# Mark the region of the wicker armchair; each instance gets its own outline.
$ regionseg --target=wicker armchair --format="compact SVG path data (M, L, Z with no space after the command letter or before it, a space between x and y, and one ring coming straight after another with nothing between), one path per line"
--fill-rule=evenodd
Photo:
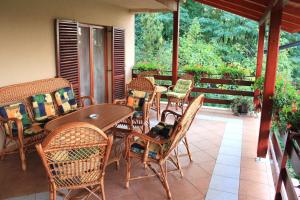
M36 147L38 153L42 161L49 179L49 191L51 200L56 200L56 192L62 189L67 189L68 193L65 195L65 199L68 199L72 190L77 189L86 189L89 193L88 197L93 195L100 199L100 196L98 196L97 191L101 192L101 199L105 200L104 181L105 168L108 160L112 144L113 139L112 135L107 137L105 133L96 127L90 124L81 122L77 122L64 125L58 128L49 134L43 142L42 144L37 144Z
M139 78L134 79L128 84L127 84L126 90L128 95L130 90L131 91L140 91L145 92L149 95L147 99L143 104L142 106L142 110L138 111L137 109L135 113L134 114L132 120L132 124L129 124L130 120L125 121L118 124L118 126L128 126L129 129L131 129L131 125L133 125L133 127L137 127L141 128L142 132L145 133L146 131L146 126L149 130L150 128L150 109L154 99L155 95L155 87L150 80L146 79L148 78L139 77ZM128 97L125 99L115 100L114 102L115 104L119 104L128 105Z
M160 74L160 70L158 69L153 70L143 71L136 76L139 77L143 77L148 78L154 85L155 83L154 75L155 77L155 75L159 75ZM153 79L152 79L149 77L153 77Z
M158 176L162 183L169 199L172 199L167 179L167 161L170 161L182 175L181 167L179 162L178 153L178 145L181 140L185 137L188 130L199 108L203 103L204 96L202 95L193 100L193 101L188 107L185 113L179 120L177 124L173 128L169 138L164 138L157 135L152 135L151 132L147 134L142 134L134 131L127 137L126 144L126 156L127 166L126 187L129 188L129 181L137 179L144 178L151 176ZM131 177L130 173L131 167L131 159L133 158L137 159L145 164L146 168L148 167L155 173L152 175L143 176L135 177ZM163 113L163 120L167 114L175 115L175 119L179 115L171 111L165 110ZM155 164L159 165L160 171L159 173L151 164ZM174 155L171 153L174 151Z
M193 75L189 74L184 74L186 75L181 76L179 80L177 81L176 85L173 85L168 88L168 92L166 94L168 99L168 103L166 109L168 109L171 104L174 103L175 103L176 107L176 110L178 110L178 105L181 109L182 115L184 111L184 104L187 103L187 105L189 101L188 99L191 92L194 86L194 79ZM179 82L183 80L190 80L192 81L190 86L188 90L184 91L184 93L178 92L177 93L176 89L179 85Z

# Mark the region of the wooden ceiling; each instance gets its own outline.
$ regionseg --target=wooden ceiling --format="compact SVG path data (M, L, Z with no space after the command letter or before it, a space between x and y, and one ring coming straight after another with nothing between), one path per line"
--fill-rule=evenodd
M292 33L300 32L300 0L195 0L194 1L207 5L229 12L258 22L260 24L264 23L268 23L268 20L272 9L278 2L282 1L283 9L281 28L285 31Z

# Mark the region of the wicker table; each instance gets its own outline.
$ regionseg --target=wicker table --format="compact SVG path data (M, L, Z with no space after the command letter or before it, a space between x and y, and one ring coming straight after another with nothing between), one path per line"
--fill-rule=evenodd
M102 130L104 132L113 127L118 123L121 121L125 120L132 116L134 110L130 107L122 105L110 104L101 104L97 105L93 105L76 111L63 116L56 119L52 120L45 125L45 129L48 133L52 131L58 127L64 124L72 122L87 122L92 124L96 126ZM92 114L97 114L99 115L97 119L92 119L88 116Z
M163 86L156 86L156 106L157 116L157 120L160 120L160 104L161 94L166 92L167 90L167 88Z

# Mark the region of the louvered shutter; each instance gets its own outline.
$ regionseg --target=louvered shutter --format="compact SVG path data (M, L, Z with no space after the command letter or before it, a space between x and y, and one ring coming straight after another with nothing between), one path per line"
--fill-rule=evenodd
M57 48L56 46L57 56L57 76L64 78L71 82L75 93L76 97L78 97L80 93L79 63L78 46L78 22L69 20L62 20L56 19L56 40Z
M113 28L112 35L112 91L112 95L113 99L121 99L125 97L125 31L122 29L117 28Z

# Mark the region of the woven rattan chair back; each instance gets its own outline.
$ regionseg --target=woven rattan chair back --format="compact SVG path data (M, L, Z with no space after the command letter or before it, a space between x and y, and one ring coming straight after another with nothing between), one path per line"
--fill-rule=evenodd
M179 142L181 141L183 137L185 137L187 132L191 125L197 113L203 104L204 100L204 95L199 95L201 96L196 97L189 105L184 114L180 119L174 130L170 139L169 149L166 151L165 152L164 157L166 157L177 147Z
M103 183L104 172L109 155L112 143L112 136L107 137L105 133L93 125L82 122L77 122L64 125L58 128L49 134L42 144L35 145L46 169L48 177L54 188L60 189L64 188L71 189L81 188L100 184L101 180Z
M138 77L146 77L158 75L160 74L160 70L158 69L153 70L143 71L138 74Z
M142 91L152 94L150 93L154 93L155 89L155 87L153 83L149 80L147 78L141 77L137 77L139 78L134 79L128 84L127 85L127 91L131 90L135 90Z
M194 85L194 76L191 74L186 73L186 74L183 75L179 78L182 79L187 80L191 80L192 82L192 86L191 87L195 86Z
M71 87L71 83L66 80L62 78L52 78L50 79L46 79L29 82L18 84L8 86L0 87L0 106L15 102L22 101L25 99L34 95L45 93L51 93L59 89L66 87Z

